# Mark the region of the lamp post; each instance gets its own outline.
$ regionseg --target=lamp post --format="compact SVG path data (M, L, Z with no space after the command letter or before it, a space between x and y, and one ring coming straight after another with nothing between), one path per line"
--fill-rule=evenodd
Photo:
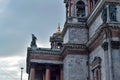
M25 68L21 67L21 80L22 80L23 70Z

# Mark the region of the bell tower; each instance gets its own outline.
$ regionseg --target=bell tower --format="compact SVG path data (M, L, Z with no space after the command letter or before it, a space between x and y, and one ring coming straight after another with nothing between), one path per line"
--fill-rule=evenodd
M66 7L66 22L70 23L70 22L74 23L78 22L81 23L79 22L83 23L81 21L85 22L84 21L84 19L87 18L88 14L88 11L87 0L64 0ZM86 23L84 23L84 24L85 24Z
M66 20L63 31L63 41L64 41L63 43L81 44L85 44L88 40L88 29L86 24L87 24L88 9L87 0L64 0L66 7Z
M64 62L64 79L62 80L87 80L88 76L88 71L87 73L88 69L87 64L86 65L88 58L87 53L86 46L85 46L88 40L88 29L87 25L88 9L87 0L64 0L64 2L66 6L66 21L62 32L63 42L63 48L62 53L64 57L63 64Z

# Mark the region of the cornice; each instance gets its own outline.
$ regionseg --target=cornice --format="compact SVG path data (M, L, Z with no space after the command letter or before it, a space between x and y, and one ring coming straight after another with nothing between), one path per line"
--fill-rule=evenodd
M66 49L75 50L86 50L87 49L86 45L82 44L63 44L63 49L62 47L61 53L63 54Z
M59 64L59 65L64 63L61 61L55 60L57 61L49 60L41 60L31 59L32 64L33 63L34 63L38 64L36 63L44 64Z
M66 48L79 49L86 49L86 46L83 44L64 44L62 45Z
M33 54L46 55L51 55L55 56L56 54L56 56L61 55L60 50L61 49L52 49L42 48L38 48L35 50L31 50L33 49L29 48L28 51L29 54Z
M120 0L104 0L108 3L111 3L120 4Z
M63 38L68 28L81 28L82 29L83 28L88 29L87 25L76 23L66 23L65 22L64 27L62 31L62 36Z
M96 33L91 37L87 43L88 48L94 41L95 43L95 40L99 37L100 37L101 34L106 31L110 32L111 31L120 31L120 24L102 24L96 31ZM110 37L109 35L108 37Z

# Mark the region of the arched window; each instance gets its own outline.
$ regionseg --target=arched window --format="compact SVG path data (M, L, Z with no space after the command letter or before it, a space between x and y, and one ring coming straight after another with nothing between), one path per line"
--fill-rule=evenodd
M91 67L92 65L92 75L93 77L92 76L93 80L101 80L101 63L102 59L99 57L95 57L93 61L92 62Z
M80 17L84 17L85 15L85 3L82 1L78 1L76 5L77 11L77 16Z
M58 49L61 49L62 47L62 43L58 43L57 46Z

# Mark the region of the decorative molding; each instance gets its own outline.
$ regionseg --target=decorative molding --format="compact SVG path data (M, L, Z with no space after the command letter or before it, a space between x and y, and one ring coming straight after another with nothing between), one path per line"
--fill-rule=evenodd
M84 50L87 49L87 46L82 44L63 44L63 47L61 53L65 53L63 52L67 49L72 49L70 50L77 49L78 50L79 48L79 50L82 49Z
M111 41L111 48L114 49L119 49L120 47L120 41Z
M32 48L28 48L28 53L30 54L34 54L47 55L55 55L53 56L58 55L56 56L61 55L60 50L61 49L55 49L43 48L38 48L35 50L30 49Z
M41 60L56 60L61 61L62 60L62 56L55 56L51 55L53 56L49 55L43 55L35 54L31 54L31 59L36 59L36 60L40 59Z
M109 4L113 4L120 5L120 1L118 0L106 0L106 3Z
M62 61L58 61L48 60L41 60L31 59L30 62L34 63L47 64L63 64L63 62Z
M87 48L86 45L82 44L65 44L63 45L65 48L78 49L86 49Z
M62 36L63 38L68 28L79 28L84 29L82 28L87 29L88 29L87 25L83 24L75 23L65 23L64 27L62 31Z
M61 52L63 57L63 60L68 54L77 55L88 55L88 50L86 46L87 45L79 44L64 44L64 46Z
M92 62L91 67L92 65L92 69L93 71L96 67L100 67L102 59L99 57L95 57L93 61Z
M105 50L104 51L108 50L108 42L104 42L101 47Z

